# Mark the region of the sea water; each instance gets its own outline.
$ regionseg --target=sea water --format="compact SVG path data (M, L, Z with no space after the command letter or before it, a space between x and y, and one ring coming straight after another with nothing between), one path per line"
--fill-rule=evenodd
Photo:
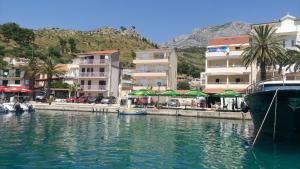
M0 115L0 168L26 168L30 169L39 168L153 168L255 168L300 168L300 149L298 145L280 144L259 139L256 145L252 149L253 131L253 126L251 121L183 117L161 116L118 116L114 114L102 114L67 112L39 112L31 114L24 114L17 116L12 114Z

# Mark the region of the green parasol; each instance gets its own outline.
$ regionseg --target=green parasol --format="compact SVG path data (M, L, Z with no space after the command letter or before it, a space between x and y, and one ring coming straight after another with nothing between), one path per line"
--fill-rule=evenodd
M179 92L178 94L175 90L169 89L166 90L158 94L161 96L179 96Z
M220 93L214 94L214 96L219 97L242 97L242 95L241 94L234 91L230 89L225 89L224 92Z
M195 89L192 89L182 95L186 96L201 97L208 97L208 94L205 93L199 90Z
M133 91L128 94L128 95L135 96L154 96L156 95L152 92L146 89L141 89L137 91Z

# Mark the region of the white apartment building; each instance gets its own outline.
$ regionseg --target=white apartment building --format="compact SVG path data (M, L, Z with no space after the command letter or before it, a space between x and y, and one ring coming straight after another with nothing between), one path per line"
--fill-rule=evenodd
M118 97L119 85L120 74L119 63L119 55L120 55L118 50L109 50L105 51L96 51L92 52L82 53L78 55L79 59L79 74L78 81L82 90L78 92L80 96L96 96L100 95L105 96L113 96Z
M23 58L15 58L5 57L4 60L5 61L8 63L8 67L4 69L0 69L0 86L27 86L29 85L29 81L24 79L25 72L22 70L20 68L21 65L24 65L28 63L28 60Z
M276 33L281 36L282 40L282 44L284 48L289 49L296 49L295 46L296 44L300 44L300 20L297 20L296 17L295 17L288 14L287 15L283 17L278 21L266 23L252 24L252 28L256 26L263 25L272 25L276 29ZM295 72L294 71L292 66L290 69L286 71L285 68L283 70L286 76L287 81L288 80L298 80L300 79L300 75L299 71ZM267 71L267 79L269 79L273 77L274 76L278 76L277 71L278 70L275 70L270 67ZM257 74L256 79L260 80L259 73L259 69L257 68L258 69L253 69L253 76L254 78Z
M225 37L216 38L209 40L206 53L205 72L201 74L202 79L204 79L202 83L205 86L204 91L207 93L217 93L222 91L225 89L232 89L239 92L243 92L249 86L251 82L251 67L247 68L242 64L241 59L241 55L246 47L249 46L249 35L241 35L243 36Z
M138 90L144 88L155 90L177 89L177 57L175 51L171 49L167 48L160 49L152 49L140 51L136 51L136 58L132 61L136 66L134 71L132 75L135 80L133 87L134 90Z

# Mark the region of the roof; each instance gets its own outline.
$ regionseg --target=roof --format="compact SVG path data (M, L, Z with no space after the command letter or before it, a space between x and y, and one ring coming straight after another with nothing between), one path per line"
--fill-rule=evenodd
M58 64L54 67L58 70L61 71L65 71L65 72L69 71L69 69L68 64Z
M102 50L100 51L92 51L83 53L79 53L79 55L101 55L110 54L108 55L119 52L118 50Z
M226 89L222 88L206 88L202 91L209 94L220 93L224 91ZM239 93L245 93L246 91L246 89L244 88L231 88L231 90L232 90Z
M240 35L240 36L224 37L215 38L210 40L209 39L208 46L224 45L235 44L242 44L249 43L249 40L250 36L246 35Z

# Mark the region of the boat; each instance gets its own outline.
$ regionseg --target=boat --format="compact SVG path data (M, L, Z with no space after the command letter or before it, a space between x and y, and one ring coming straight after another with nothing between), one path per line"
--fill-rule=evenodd
M0 104L0 114L7 114L9 111L8 110L4 105Z
M17 114L20 114L26 112L30 113L35 111L35 110L31 104L27 103L15 103L9 102L11 103L2 103L0 107L4 107L2 108L7 110L7 112L13 112Z
M300 139L300 81L296 80L288 81L268 81L257 84L259 85L254 85L247 89L248 91L245 97L245 104L242 108L243 113L249 110L252 117L253 122L254 126L254 132L257 134L261 134L265 136L272 136L278 138L296 139Z
M147 113L148 112L144 109L125 109L123 110L119 110L118 114L121 115L146 115Z

